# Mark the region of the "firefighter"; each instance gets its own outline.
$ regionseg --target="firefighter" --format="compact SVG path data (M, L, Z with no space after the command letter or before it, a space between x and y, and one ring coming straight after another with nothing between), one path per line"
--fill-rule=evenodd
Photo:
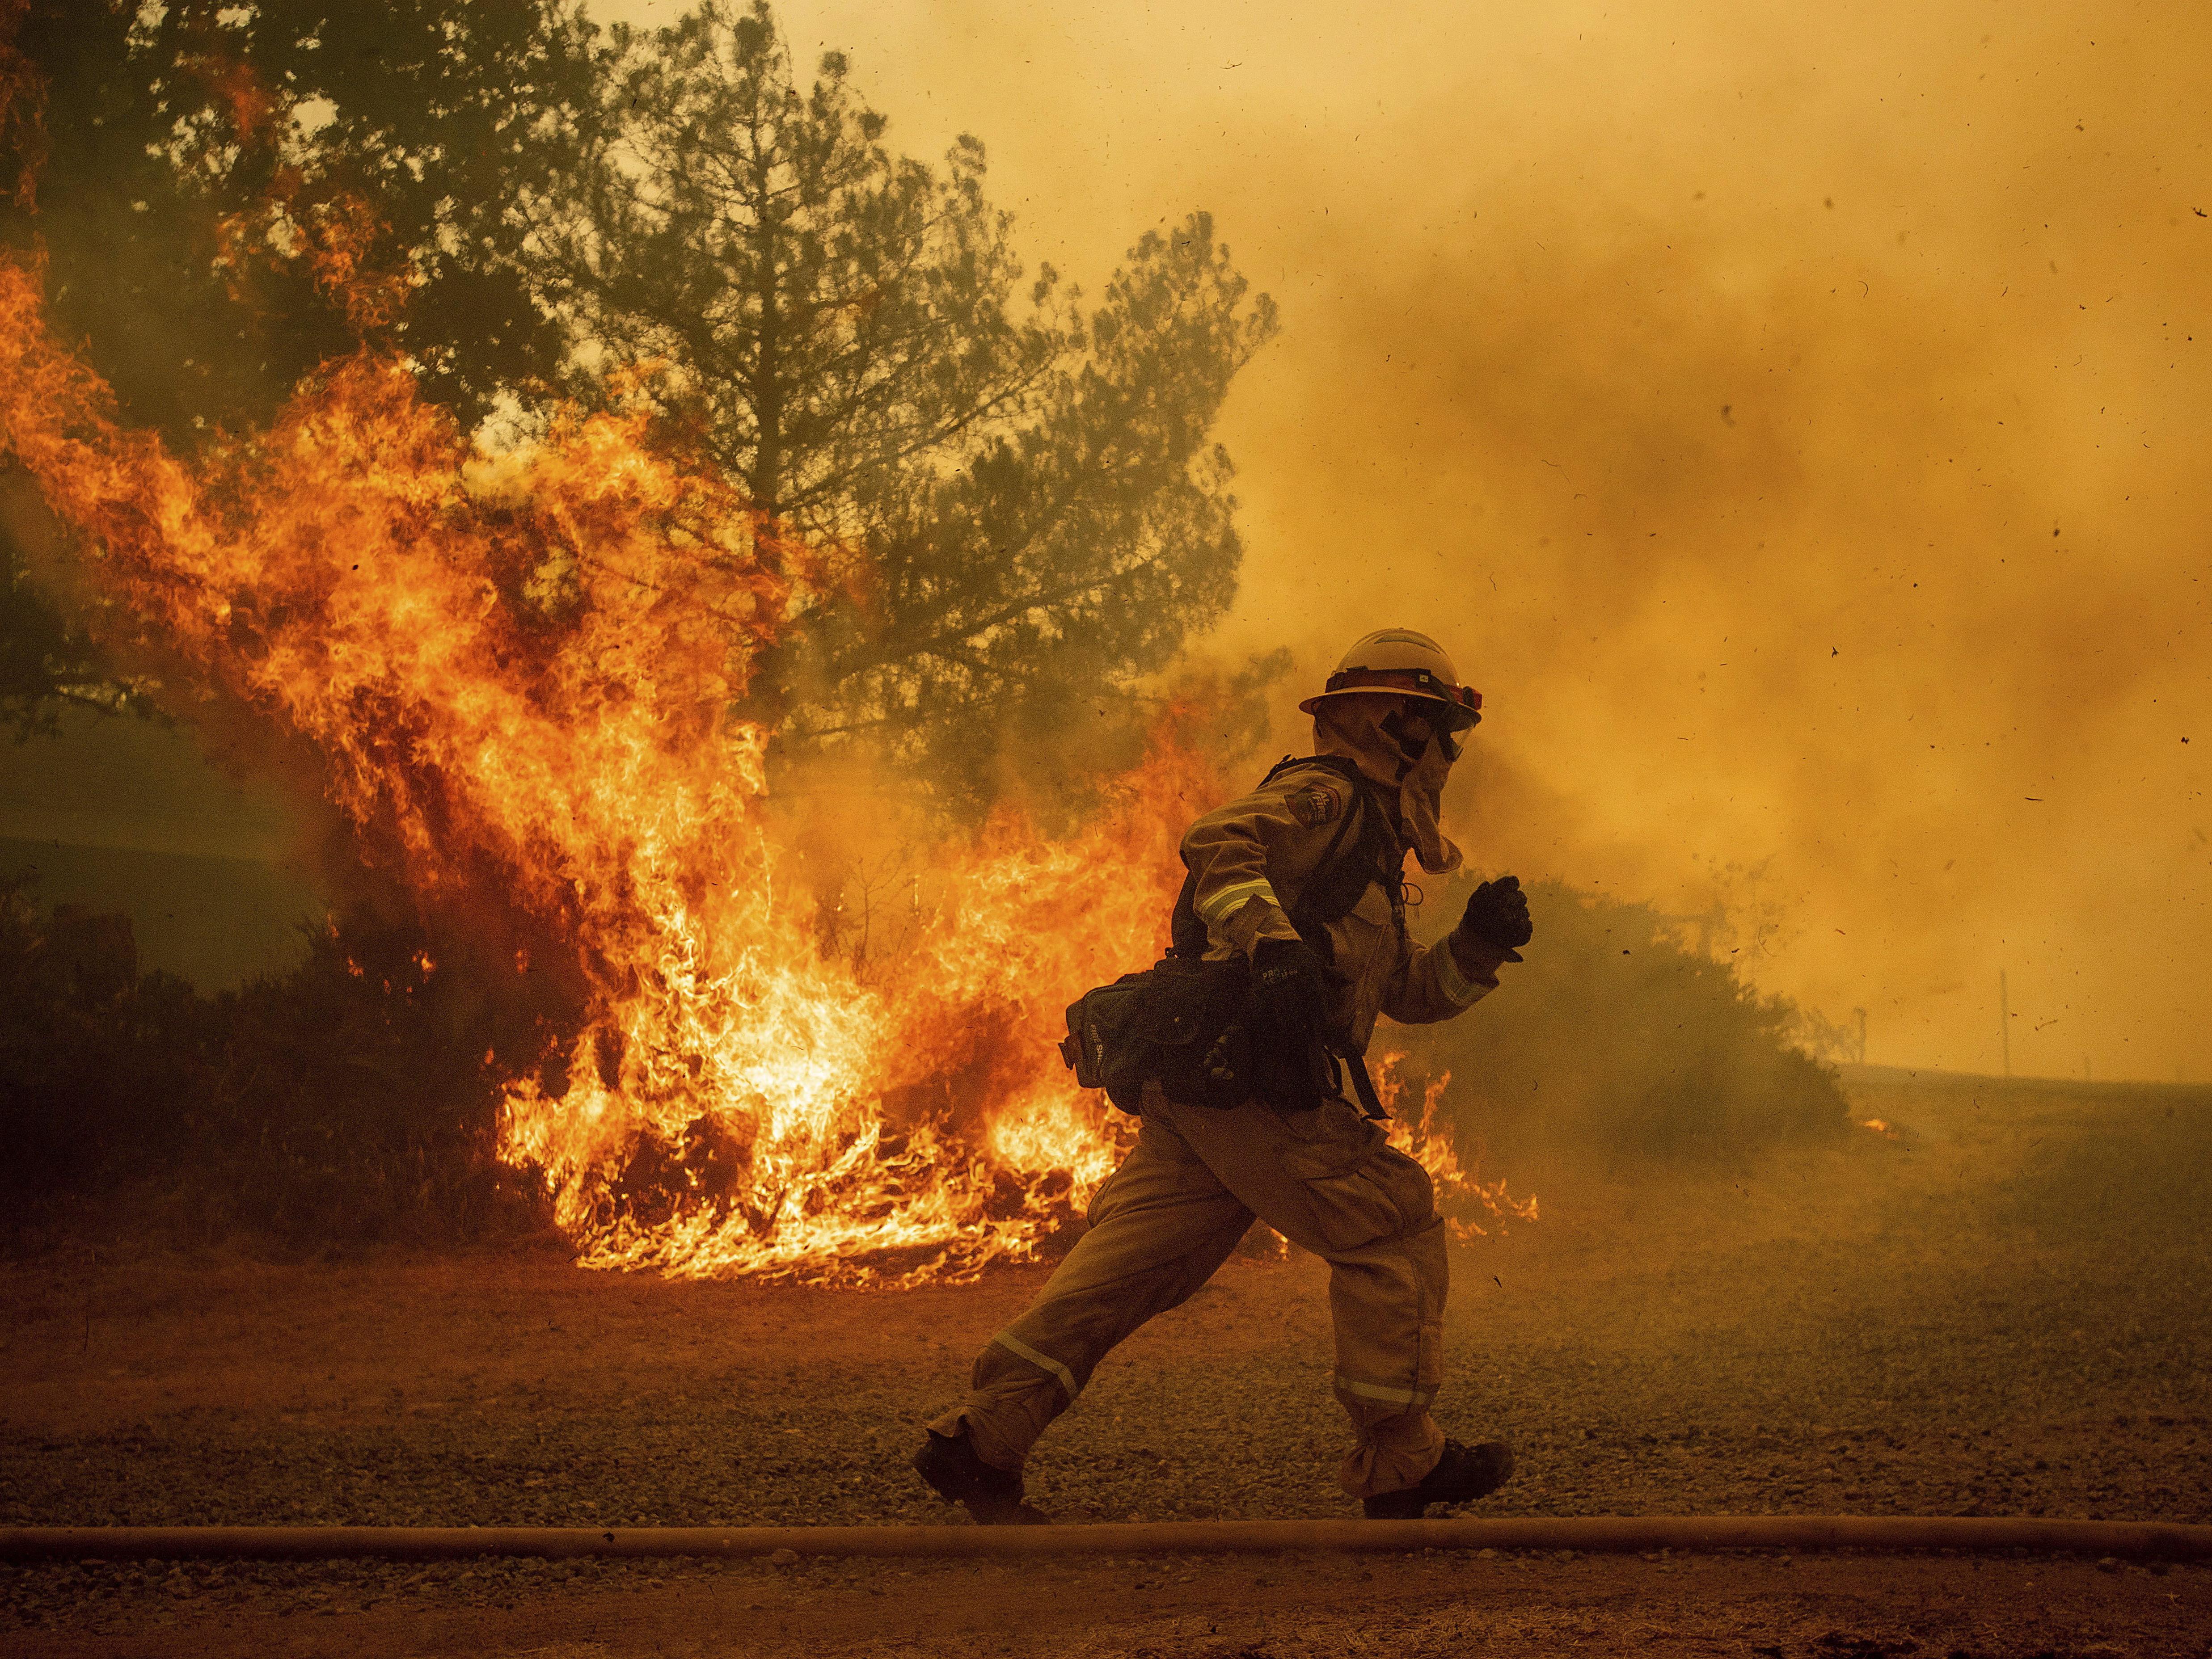
M1048 1422L1072 1403L1103 1355L1151 1317L1183 1302L1210 1278L1257 1218L1329 1263L1336 1357L1334 1388L1355 1438L1337 1476L1370 1517L1405 1518L1490 1493L1511 1473L1510 1450L1498 1441L1470 1446L1446 1438L1430 1413L1441 1377L1441 1325L1447 1287L1445 1234L1425 1171L1387 1143L1360 1058L1377 1015L1417 1024L1453 1018L1489 991L1532 933L1525 897L1511 875L1480 885L1447 942L1432 948L1410 942L1405 929L1402 866L1408 851L1431 875L1457 869L1462 855L1438 827L1442 790L1481 706L1435 641L1408 629L1385 629L1359 639L1302 711L1313 717L1316 754L1279 766L1256 791L1199 818L1181 844L1188 875L1177 911L1177 946L1226 965L1248 958L1252 1093L1233 1106L1183 1103L1146 1081L1136 1145L1090 1203L1087 1230L1032 1305L976 1358L966 1400L930 1426L914 1466L939 1493L987 1525L1045 1521L1024 1499L1023 1465ZM1336 1086L1339 1057L1347 1058L1362 1108Z

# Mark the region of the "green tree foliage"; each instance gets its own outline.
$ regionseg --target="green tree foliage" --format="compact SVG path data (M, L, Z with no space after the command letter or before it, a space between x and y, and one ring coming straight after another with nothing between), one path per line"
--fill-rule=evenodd
M125 418L185 444L212 425L257 425L322 360L352 348L367 323L417 365L427 393L473 422L502 389L550 372L562 340L513 266L508 203L562 153L561 135L589 88L588 27L567 8L538 0L395 0L367 8L318 0L176 0L148 7L116 0L30 0L18 27L15 48L39 81L38 118L16 130L6 173L30 170L31 188L0 211L0 231L12 248L44 250L51 317L116 390ZM357 267L404 275L405 308L371 319L332 287L312 254L340 240Z
M1405 1047L1412 1079L1452 1074L1447 1096L1457 1126L1512 1169L1554 1156L1626 1173L1684 1160L1726 1163L1783 1141L1839 1134L1848 1126L1847 1105L1833 1071L1802 1052L1790 1038L1796 1009L1787 1002L1758 996L1729 966L1686 945L1675 922L1645 906L1541 881L1529 887L1536 934L1522 964L1500 969L1501 988L1458 1020L1431 1027L1383 1031L1377 1049ZM1456 920L1466 883L1442 888L1428 908L1440 926Z
M983 146L963 136L937 169L885 148L885 119L858 99L836 53L802 89L764 0L744 11L711 3L651 34L617 27L603 61L602 98L571 174L532 203L529 264L550 310L572 323L569 383L586 396L638 395L629 365L661 364L641 393L769 512L847 555L841 595L814 607L765 680L766 710L803 742L870 732L910 753L981 755L1009 727L1044 725L1159 667L1227 606L1239 560L1227 455L1208 435L1233 375L1275 329L1273 303L1248 291L1204 214L1140 239L1088 315L1048 265L1029 280L1010 243L1011 220L985 200Z
M416 364L426 392L473 422L505 389L550 375L564 342L514 265L510 201L551 162L589 79L588 27L569 8L538 0L395 0L369 7L313 0L27 1L12 8L16 95L0 117L0 245L44 261L51 321L116 390L121 415L187 450L215 430L259 425L317 365L371 336ZM71 621L27 581L25 550L0 527L0 712L19 732L42 727L61 703L126 706L133 700ZM387 273L386 306L366 308L318 255L340 254L357 269Z

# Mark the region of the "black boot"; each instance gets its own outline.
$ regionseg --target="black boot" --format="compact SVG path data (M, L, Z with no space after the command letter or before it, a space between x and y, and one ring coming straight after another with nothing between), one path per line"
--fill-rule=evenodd
M963 1505L978 1525L1028 1525L1049 1523L1050 1517L1023 1500L1024 1480L1020 1474L1004 1471L983 1462L975 1450L963 1426L963 1432L953 1438L927 1431L925 1445L912 1460L914 1468L945 1502Z
M1502 1486L1512 1474L1513 1458L1510 1447L1503 1442L1483 1443L1471 1448L1448 1438L1437 1463L1416 1486L1363 1499L1366 1518L1388 1519L1421 1519L1429 1504L1460 1504L1485 1497Z

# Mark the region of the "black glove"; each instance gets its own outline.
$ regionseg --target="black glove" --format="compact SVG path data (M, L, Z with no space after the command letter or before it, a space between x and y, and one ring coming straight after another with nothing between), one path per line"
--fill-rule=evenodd
M1263 1042L1287 1050L1310 1044L1323 1036L1327 1011L1327 987L1324 966L1318 954L1302 940L1267 938L1258 941L1252 952L1255 1036Z
M1513 960L1521 960L1511 954L1529 942L1534 933L1525 893L1521 889L1517 877L1509 875L1480 884L1470 898L1456 931L1481 944L1507 952Z

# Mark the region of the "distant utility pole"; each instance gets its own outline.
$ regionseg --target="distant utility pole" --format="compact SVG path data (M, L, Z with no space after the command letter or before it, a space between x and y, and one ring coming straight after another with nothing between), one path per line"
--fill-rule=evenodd
M2002 1058L2002 1075L2008 1078L2011 1075L2009 1058L2009 1026L2008 992L2006 973L2001 968L2000 978L2001 1049Z
M1867 1010L1863 1008L1856 1008L1853 1009L1856 1022L1856 1060L1859 1064L1863 1065L1867 1063Z

